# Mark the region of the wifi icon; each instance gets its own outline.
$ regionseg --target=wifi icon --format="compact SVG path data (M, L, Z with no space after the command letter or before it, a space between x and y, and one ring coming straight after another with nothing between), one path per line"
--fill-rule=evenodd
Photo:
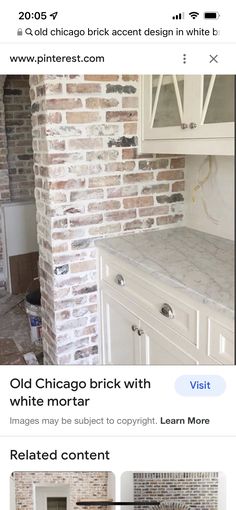
M190 15L192 19L196 19L198 17L199 13L195 11L193 11L188 14Z

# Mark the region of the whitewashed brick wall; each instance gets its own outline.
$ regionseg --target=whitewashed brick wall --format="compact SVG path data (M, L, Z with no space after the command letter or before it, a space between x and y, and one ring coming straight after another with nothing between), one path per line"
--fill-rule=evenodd
M45 483L45 486L63 487L64 486L69 487L69 508L72 510L79 510L75 503L81 499L87 498L89 499L107 497L108 491L108 472L46 472L40 471L42 472L15 472L13 475L15 482L15 492L16 510L35 510L34 501L34 491L37 486L42 487Z
M170 473L134 473L134 501L152 500L161 501L168 501L181 503L186 506L190 510L218 510L218 472L187 472L180 473L176 472Z
M97 303L97 279L94 240L103 236L117 235L179 223L183 217L184 157L138 155L138 119L139 76L133 75L83 75L55 76L30 76L36 187L36 195L40 256L45 363L68 364L93 364L98 360Z

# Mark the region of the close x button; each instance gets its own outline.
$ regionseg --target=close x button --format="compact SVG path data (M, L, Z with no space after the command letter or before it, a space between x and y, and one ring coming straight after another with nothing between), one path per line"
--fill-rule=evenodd
M209 57L210 57L209 63L219 63L218 56L219 55L211 55L210 53Z

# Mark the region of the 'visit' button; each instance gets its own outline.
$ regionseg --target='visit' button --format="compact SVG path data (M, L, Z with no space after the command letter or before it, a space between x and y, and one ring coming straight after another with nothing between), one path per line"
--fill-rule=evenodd
M202 375L198 377L195 375L185 375L178 377L175 383L175 388L177 392L181 395L186 396L195 396L199 397L204 396L218 396L224 393L226 386L225 380L221 376L215 375Z

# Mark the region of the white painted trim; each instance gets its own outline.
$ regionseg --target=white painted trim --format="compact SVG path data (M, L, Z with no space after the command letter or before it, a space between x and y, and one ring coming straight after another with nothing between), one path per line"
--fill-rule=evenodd
M230 156L234 155L234 139L229 138L213 139L215 138L202 139L180 139L179 140L173 139L160 140L142 139L140 142L140 153L145 153L162 154L160 153L169 154L194 155L225 155Z
M201 120L201 124L204 124L205 119L212 93L213 89L215 83L216 75L212 75L210 81L206 97L205 102L203 106L202 116Z

